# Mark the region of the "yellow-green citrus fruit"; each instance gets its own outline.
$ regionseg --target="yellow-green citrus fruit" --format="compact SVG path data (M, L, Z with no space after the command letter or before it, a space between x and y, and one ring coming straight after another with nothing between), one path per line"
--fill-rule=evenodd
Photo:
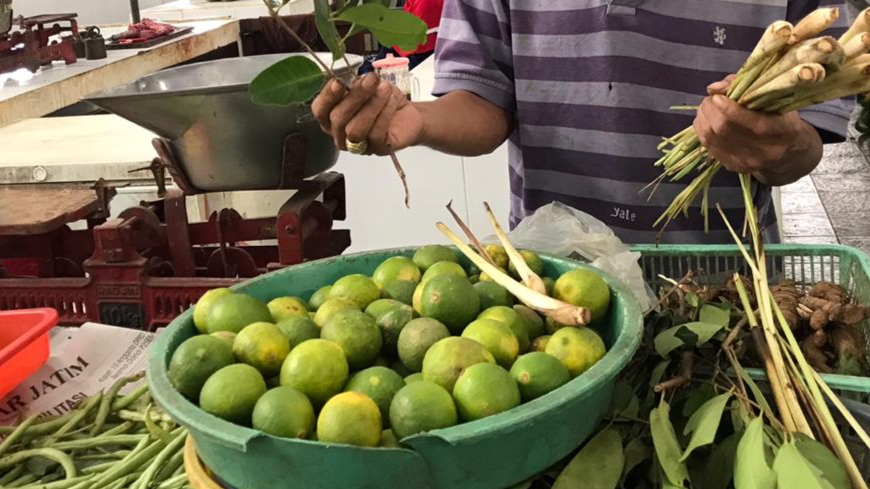
M317 311L329 298L331 292L332 286L328 285L320 288L313 293L309 299L308 304L308 309L311 311Z
M456 425L458 421L457 413L454 401L449 392L442 387L432 382L422 380L408 384L399 391L394 397L390 407L390 423L394 434L400 440L407 437L434 430L446 428Z
M507 254L505 249L500 245L488 244L489 245L484 245L484 249L493 261L498 268L502 269L507 269L509 262L509 258Z
M363 312L355 310L347 310L335 314L321 327L321 338L335 342L342 348L351 370L359 370L372 365L381 351L382 343L382 337L381 332L373 318Z
M581 307L585 307L590 310L592 322L600 321L608 312L611 298L611 292L609 287L599 274L591 270L585 269L574 269L563 274L556 280L553 290L553 297L564 302Z
M383 352L388 355L395 357L397 354L398 339L405 326L416 316L410 306L403 305L403 307L389 312L383 315L377 320L377 324L381 331L383 339Z
M462 333L462 337L476 341L486 348L493 356L498 364L505 368L509 368L517 358L519 354L519 343L516 337L508 326L503 322L492 319L478 319L469 324Z
M281 385L295 388L307 396L316 407L321 405L332 396L341 391L348 377L349 369L345 356L340 346L333 342L322 339L314 339L305 342L292 349L282 366L280 377Z
M210 336L218 339L225 342L231 349L237 335L238 334L228 331L221 331L210 334Z
M417 250L413 256L412 261L417 265L419 269L425 272L430 266L436 263L444 261L449 261L458 262L458 257L454 251L447 247L439 245L425 246Z
M446 275L452 275L460 277L467 278L467 275L463 267L458 263L450 261L445 261L436 263L429 267L423 275L421 282L425 282L437 276Z
M207 322L207 315L213 303L220 297L234 293L230 289L224 288L216 288L208 291L201 296L194 306L193 321L196 328L200 333L208 333Z
M431 346L440 340L450 336L450 331L440 322L431 318L417 318L408 322L399 334L398 343L398 354L402 363L412 372L420 372L422 369L424 356Z
M481 309L485 309L496 306L506 306L511 307L514 303L514 298L503 286L491 281L480 281L474 284L474 287L480 297Z
M315 424L315 414L313 406L307 397L299 391L290 387L276 387L268 391L259 399L254 408L252 416L253 428L274 436L289 438L307 439L314 432Z
M360 309L356 302L343 298L336 298L334 299L330 299L323 303L316 313L313 319L315 323L322 328L323 326L331 317L340 312L351 310L360 310Z
M444 324L453 334L459 334L466 325L475 319L480 310L480 303L478 295L466 278L449 275L440 275L423 282L420 299L420 312L421 316L434 318Z
M567 369L572 377L576 377L590 368L606 354L606 348L600 336L590 328L564 327L555 332L546 346L545 352L557 358Z
M366 313L377 319L384 314L398 308L405 306L405 305L398 301L391 299L378 299L370 304L364 311Z
M476 341L460 337L448 337L437 342L429 348L424 357L422 369L424 380L438 384L449 392L453 390L454 385L461 372L472 365L479 363L490 363L495 364L495 360L492 354Z
M543 273L543 263L539 255L531 251L525 250L519 250L520 255L522 256L525 262L532 272L539 276ZM515 277L519 277L517 271L512 262L508 266L508 270L511 276Z
M535 352L545 352L547 345L552 337L551 335L544 335L540 336L533 341L531 346L530 351Z
M379 447L384 448L399 448L400 446L398 440L391 430L387 429L382 432Z
M512 367L510 371L520 390L522 400L526 402L535 399L548 393L567 383L570 379L570 374L563 364L557 358L542 352L532 352L519 357Z
M405 383L408 384L415 382L423 381L423 378L422 373L418 372L412 374L405 377Z
M247 325L257 322L271 322L272 318L269 309L265 303L248 295L240 293L219 295L211 304L206 315L207 333L213 333L221 331L239 332Z
M365 447L374 447L378 446L383 428L380 412L374 401L367 396L358 392L343 392L329 399L323 407L317 421L317 439L323 443L337 443Z
M362 393L374 400L380 411L384 421L388 421L390 403L397 392L405 385L405 381L399 374L388 368L384 367L370 367L353 375L348 382L345 391L353 391Z
M308 316L307 304L301 299L297 297L280 297L270 301L267 305L272 315L273 321L276 323L288 317L293 317L297 316L304 317Z
M199 404L204 411L223 419L241 425L250 426L252 413L257 402L267 389L265 381L259 371L250 365L242 364L235 364L224 367L211 375L205 383L200 393Z
M538 313L526 306L521 304L517 304L513 306L514 311L523 319L525 319L529 334L529 339L533 340L538 337L547 334L544 320Z
M223 340L207 335L197 335L186 340L173 352L168 369L168 376L171 384L186 397L192 400L197 400L204 384L211 375L222 368L234 363L235 359L231 347Z
M353 274L341 278L333 284L330 294L331 299L338 298L342 298L350 300L356 303L359 309L363 310L376 300L380 298L381 294L380 290L373 280L366 276L359 274Z
M396 300L408 305L412 305L414 291L419 283L415 281L397 281L386 285L382 289L382 297Z
M372 276L373 281L382 289L391 284L400 281L420 282L421 274L419 267L409 258L401 256L396 256L387 259L378 266Z
M530 345L528 322L510 307L502 306L495 306L482 311L479 315L477 319L490 319L502 322L509 327L516 337L519 343L520 353L527 352Z
M279 321L276 325L285 335L290 341L291 349L306 341L317 338L320 336L320 329L308 315L304 317L292 316Z
M248 325L239 332L233 344L233 353L238 361L255 367L266 377L270 377L279 373L284 360L290 351L290 341L275 324L264 322L259 322Z
M465 421L473 421L506 411L520 404L521 398L518 386L508 371L497 365L486 363L479 363L466 368L457 380L452 393L461 419Z

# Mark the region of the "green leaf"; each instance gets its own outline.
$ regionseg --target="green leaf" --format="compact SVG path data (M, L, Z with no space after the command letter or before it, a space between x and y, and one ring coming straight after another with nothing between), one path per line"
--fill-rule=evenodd
M776 474L778 479L778 487L792 489L834 489L833 485L822 476L822 471L809 462L801 453L793 440L782 445L776 455L773 466L773 470Z
M732 426L735 433L742 433L745 429L747 424L751 421L749 415L741 401L736 398L732 400L730 407Z
M696 308L699 306L700 300L698 295L694 293L688 293L685 298L685 299L688 304L694 308Z
M719 325L723 328L727 327L730 323L730 311L710 304L706 304L700 309L699 316L699 322Z
M716 394L715 390L712 384L704 383L690 391L682 409L683 416L687 417L691 417L704 403L713 398Z
M657 335L654 340L654 346L656 351L660 356L665 357L671 352L677 348L686 344L692 347L707 343L718 332L724 328L724 326L716 324L701 322L691 322L682 325L673 327L666 330ZM694 333L694 337L685 335L688 332ZM689 338L697 338L690 342Z
M703 446L713 443L723 414L728 401L731 397L731 392L727 392L711 399L702 405L691 417L685 427L683 434L686 435L693 433L689 443L680 460L685 461L691 454L694 449Z
M846 469L836 455L824 445L800 433L796 435L795 445L802 456L821 472L823 478L829 482L836 489L851 489L851 484Z
M769 403L763 393L754 380L748 374L738 362L734 364L738 374L752 393L756 403L762 407L767 413L772 413Z
M683 326L677 326L668 329L658 334L654 340L654 347L656 351L660 356L665 357L671 352L684 344L683 340L677 337L676 334Z
M652 410L650 414L650 428L657 458L668 480L674 485L682 487L683 483L688 477L686 466L680 461L681 451L673 426L670 420L670 407L663 398L658 407Z
M614 429L605 429L592 438L569 463L556 479L552 489L613 489L617 487L624 467L624 456L621 437Z
M765 455L763 421L763 417L757 417L749 423L737 447L734 470L734 484L736 489L777 489L777 474L768 466Z
M653 387L661 382L662 379L666 370L670 364L670 360L665 360L658 363L653 369L650 376L650 381L649 386Z
M630 384L624 380L618 380L615 384L608 415L613 416L625 409L628 405L634 392Z
M338 15L338 19L367 28L375 37L380 44L386 46L397 46L401 49L412 50L426 41L427 26L422 20L411 14L401 11L390 9L379 3L369 3L350 8Z
M329 0L314 0L314 4L315 24L319 35L331 53L333 60L341 59L345 52L346 48L340 37L334 22L331 19L331 12L329 4Z
M736 452L740 437L738 434L732 434L715 446L709 458L709 462L705 470L704 479L706 483L707 489L726 489L733 478Z
M284 106L296 103L306 102L314 97L323 88L325 77L320 67L312 60L303 56L291 56L269 67L259 74L251 83L249 87L249 92L254 103L262 105L273 105Z
M621 478L621 484L624 485L627 477L633 469L645 461L651 458L652 452L651 448L644 442L642 438L638 437L632 439L626 446L624 452L624 465Z

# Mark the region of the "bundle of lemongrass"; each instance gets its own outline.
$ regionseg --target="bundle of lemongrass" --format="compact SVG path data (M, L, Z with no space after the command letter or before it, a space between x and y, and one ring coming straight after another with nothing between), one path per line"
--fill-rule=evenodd
M839 17L838 8L824 8L815 11L795 25L784 21L777 21L770 25L732 82L727 93L729 98L752 110L782 114L840 98L870 92L870 9L864 10L845 34L838 39L828 36L816 37L833 24ZM693 172L699 172L692 181L674 200L655 224L667 223L681 214L688 215L688 210L698 197L702 195L701 211L707 226L708 220L708 193L712 179L721 167L720 161L708 154L691 126L672 137L664 139L659 148L664 154L655 164L663 168L663 173L649 186L653 188L663 181L677 182Z

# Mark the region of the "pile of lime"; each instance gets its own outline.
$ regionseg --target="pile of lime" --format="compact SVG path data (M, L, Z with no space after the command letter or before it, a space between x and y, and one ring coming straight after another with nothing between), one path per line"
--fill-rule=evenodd
M296 297L277 297L266 303L250 296L225 289L210 290L196 303L192 317L199 334L183 342L172 355L168 371L170 380L179 392L214 416L276 436L371 447L395 447L406 437L495 415L550 393L590 368L606 354L605 344L593 328L566 327L547 319L520 303L503 287L462 266L454 250L434 244L418 249L412 257L394 256L381 263L371 276L351 274L317 290L306 300ZM611 292L605 281L594 271L578 268L551 280L553 297L591 310L593 321L600 321L609 311ZM523 250L523 256L535 272L543 275L544 267L539 255ZM490 245L488 251L512 274L503 249Z

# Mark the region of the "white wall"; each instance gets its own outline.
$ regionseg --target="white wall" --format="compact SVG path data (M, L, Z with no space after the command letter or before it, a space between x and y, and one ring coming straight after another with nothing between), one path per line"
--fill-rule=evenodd
M41 14L58 13L77 13L80 27L97 24L124 23L129 22L130 16L130 7L129 0L13 0L13 8L16 15L32 16ZM141 10L167 2L171 0L139 0Z

